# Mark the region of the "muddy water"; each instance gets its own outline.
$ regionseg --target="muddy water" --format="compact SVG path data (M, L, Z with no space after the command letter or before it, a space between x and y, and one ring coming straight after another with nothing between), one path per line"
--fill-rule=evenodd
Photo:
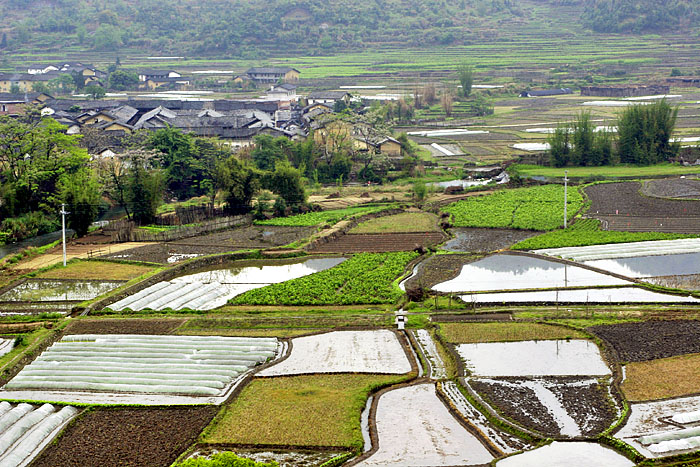
M331 258L319 258L272 261L274 260L242 262L235 267L220 268L212 268L173 279L178 282L200 282L205 283L218 282L222 284L266 284L277 283L301 277L328 269L341 263L347 259L343 257L333 257Z
M624 280L578 267L526 256L504 255L494 255L466 265L457 277L449 281L437 285L432 289L442 292L530 289L564 287L612 285L625 285L631 283Z
M109 291L123 284L123 282L107 281L72 281L50 280L29 280L8 291L0 296L0 301L31 301L35 302L52 301L79 301L92 299Z
M700 253L687 253L682 254L655 256L643 256L635 257L586 261L585 264L633 278L641 278L662 276L683 275L696 274L700 273Z
M602 360L598 347L592 342L585 340L547 340L537 341L461 344L456 347L459 355L464 359L466 367L475 375L496 377L503 376L566 376L609 375L611 371Z

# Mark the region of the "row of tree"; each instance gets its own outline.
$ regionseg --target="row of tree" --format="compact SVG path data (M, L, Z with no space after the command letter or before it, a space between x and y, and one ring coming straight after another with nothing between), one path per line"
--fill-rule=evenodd
M612 128L598 128L591 120L589 112L580 112L572 123L559 125L548 139L551 164L557 167L569 166L585 166L608 165L618 163L649 165L671 160L678 154L679 145L672 140L672 134L675 124L678 109L670 106L664 99L652 104L643 104L631 105L619 115L615 133Z

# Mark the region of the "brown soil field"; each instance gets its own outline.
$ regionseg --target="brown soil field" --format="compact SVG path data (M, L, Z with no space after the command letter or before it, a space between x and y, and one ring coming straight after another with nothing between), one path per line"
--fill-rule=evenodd
M183 324L186 320L182 319L75 319L66 329L65 334L132 334L155 335L170 334L178 327Z
M640 182L621 182L619 183L606 183L594 185L585 188L585 193L591 201L591 207L586 214L603 220L603 229L629 231L647 231L693 233L700 232L700 200L679 200L665 199L645 196L640 193L641 186Z
M425 232L421 233L404 233L382 234L361 234L343 235L333 241L315 245L309 252L316 253L348 253L371 252L386 252L409 251L413 250L421 246L426 247L430 247L438 244L445 240L445 236L441 232Z
M452 279L458 275L464 265L477 260L481 256L454 254L448 255L437 255L431 256L420 263L417 274L406 281L405 286L407 290L412 288L419 287L429 288L439 283Z
M560 436L560 428L550 413L531 389L523 386L515 387L511 385L521 383L526 380L519 378L495 378L484 381L472 379L469 384L507 417L528 428L549 436ZM559 378L544 378L548 383L547 388L554 393L559 401L580 428L583 436L594 436L605 430L615 420L615 415L608 401L606 388L598 385L571 385L566 383L577 383L583 380L579 378Z
M625 323L613 325L594 326L587 329L607 342L618 354L620 361L627 362L637 362L693 353L700 353L700 321L696 320L655 320L649 321Z
M698 384L700 377L700 354L692 354L641 362L633 362L626 365L626 379L621 383L621 388L628 400L635 401L655 400L692 395L697 395L700 391Z
M486 253L507 248L514 244L531 237L540 234L541 232L523 230L501 229L477 228L456 228L451 231L455 237L447 242L442 248L449 251L462 252L481 252Z
M180 260L191 258L184 255L207 255L227 252L232 250L232 247L220 246L195 246L179 245L167 243L155 243L153 244L127 250L117 253L102 256L102 258L155 263L168 264L169 258L178 255L183 255Z
M285 245L300 240L309 236L316 231L315 227L262 226L261 226L253 225L196 237L188 238L173 242L170 244L195 247L204 246L221 246L237 248L266 248Z
M196 440L199 434L209 423L219 408L213 407L117 409L100 409L89 412L70 424L61 436L53 443L31 464L35 467L83 467L132 466L167 467Z
M688 178L669 178L658 180L650 180L645 183L642 189L642 193L647 196L655 197L691 199L700 200L700 180Z

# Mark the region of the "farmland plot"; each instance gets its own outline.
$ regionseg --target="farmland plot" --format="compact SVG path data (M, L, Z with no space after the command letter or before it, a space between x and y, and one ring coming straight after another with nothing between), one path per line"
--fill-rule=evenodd
M655 458L695 451L700 448L700 396L687 397L667 400L630 404L630 417L624 426L614 436L628 443L645 456Z
M0 301L80 301L92 299L122 285L126 281L116 281L88 280L83 281L52 279L30 279L18 285L0 296Z
M555 248L535 250L535 253L551 256L555 256L582 262L618 258L631 258L643 256L662 255L671 255L693 253L700 253L700 239L695 238L687 239L664 240L609 244L605 245L592 245L588 246Z
M583 262L584 264L629 277L643 279L665 276L682 276L700 273L700 252L696 253L677 254L658 256L642 256L630 258L623 258L596 260Z
M330 268L343 262L346 258L338 257L336 258L319 258L307 259L289 264L265 264L253 266L213 269L176 278L170 281L160 282L109 306L112 310L173 309L185 309L210 310L223 305L230 299L247 291L298 278Z
M58 410L50 404L44 404L37 408L25 403L13 406L7 402L0 402L0 464L4 467L14 467L27 464L39 451L55 437L62 427L78 413L78 409L68 406L62 408Z
M482 304L527 303L551 303L555 304L570 303L596 303L607 304L618 303L622 304L633 303L700 303L700 299L691 296L664 294L636 287L619 287L613 288L562 290L487 293L471 294L458 296L467 303Z
M601 385L596 377L609 377L611 371L602 360L597 346L591 342L583 340L552 340L548 341L523 341L519 342L463 344L456 346L457 351L474 377L469 379L468 384L511 418L527 427L548 435L575 437L594 435L604 430L614 419L608 400L607 385Z
M376 414L379 443L378 451L357 465L362 466L398 465L405 466L438 466L486 464L494 458L478 439L465 430L450 413L435 393L435 387L431 384L421 384L389 391L380 397Z
M452 292L529 289L611 285L627 285L632 283L622 279L575 266L550 261L543 259L517 255L494 255L463 266L459 275L454 279L435 285L432 289L441 292Z
M433 379L443 379L447 377L445 365L439 353L435 343L432 337L428 331L424 329L420 329L415 331L416 340L422 351L429 363L431 372L429 376Z
M145 405L215 403L223 402L232 388L253 367L275 357L280 349L275 338L241 338L219 337L122 335L69 335L51 346L7 383L0 392L3 399L52 400L64 402L109 403L136 403Z
M545 341L530 341L495 343L461 344L455 347L458 353L475 376L487 376L491 377L510 376L601 376L611 375L611 371L603 361L598 348L594 343L586 340L547 340Z
M501 460L496 463L496 467L540 467L545 465L549 467L588 467L596 465L610 467L631 467L636 464L612 450L595 443L555 442L546 446Z
M260 371L257 376L276 376L321 373L360 373L403 374L411 371L411 365L396 335L390 330L379 330L375 331L338 331L317 335L296 338L292 340L292 353L286 360Z

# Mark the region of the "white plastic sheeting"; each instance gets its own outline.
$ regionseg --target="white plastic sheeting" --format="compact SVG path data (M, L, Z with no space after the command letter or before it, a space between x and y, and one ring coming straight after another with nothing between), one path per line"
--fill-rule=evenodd
M57 412L52 404L45 404L36 409L28 404L20 404L13 408L6 402L2 402L2 410L6 410L5 415L13 414L14 421L10 423L4 423L11 419L4 416L0 430L0 464L4 467L14 467L25 464L34 455L39 451L40 446L47 443L56 434L59 427L77 414L78 409L68 406Z
M682 413L678 413L674 414L671 418L675 423L685 424L694 423L700 421L700 410L698 411L686 412Z
M587 261L605 259L660 255L664 255L700 252L700 238L652 241L585 246L579 247L569 247L535 250L535 253L551 256L555 256L578 261Z
M95 335L69 335L51 346L7 384L5 390L56 390L120 392L158 394L179 394L197 396L221 396L236 378L256 365L276 356L278 352L278 341L273 338L249 338L194 336ZM0 417L0 427L4 421Z

